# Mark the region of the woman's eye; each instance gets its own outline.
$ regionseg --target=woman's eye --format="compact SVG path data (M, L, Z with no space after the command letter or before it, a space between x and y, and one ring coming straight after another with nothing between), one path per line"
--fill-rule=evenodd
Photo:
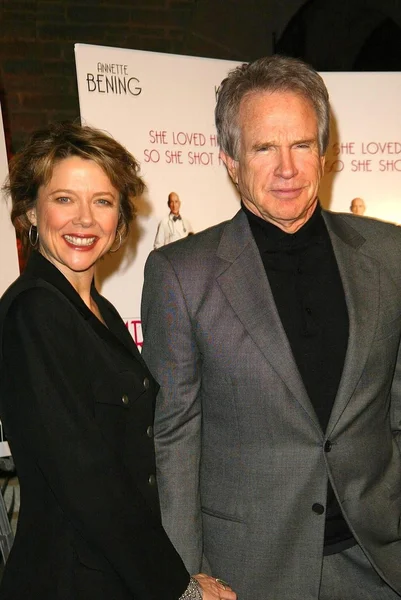
M58 202L63 203L68 203L70 199L67 197L58 197L57 200Z
M103 199L98 199L98 201L97 202L102 205L111 205L111 202L108 200L101 198Z

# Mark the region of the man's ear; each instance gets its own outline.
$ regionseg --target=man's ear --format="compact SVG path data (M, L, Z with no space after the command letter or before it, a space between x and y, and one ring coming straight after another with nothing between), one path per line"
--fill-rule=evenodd
M321 176L325 175L324 174L325 162L326 158L325 155L324 155L320 157L321 172Z
M29 221L33 226L37 226L37 221L36 208L30 208L26 213L26 215Z
M238 161L234 160L233 158L229 156L222 150L220 150L219 156L224 163L231 178L233 182L237 187L238 184Z

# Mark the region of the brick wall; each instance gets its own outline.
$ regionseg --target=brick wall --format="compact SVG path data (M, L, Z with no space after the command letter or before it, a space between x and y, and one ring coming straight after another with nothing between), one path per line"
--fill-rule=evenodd
M13 151L17 151L32 131L54 120L74 119L79 116L79 110L75 71L74 44L78 42L126 48L239 60L248 60L271 51L271 33L266 31L266 0L26 0L0 0L0 98L3 110L3 115Z
M14 151L19 148L29 133L52 120L74 119L79 116L74 57L74 44L78 42L175 53L182 52L184 36L190 22L195 4L195 0L116 0L112 1L94 0L0 0L0 81L1 99Z
M334 68L350 70L350 57L356 55L376 21L388 17L401 26L401 3L393 0L355 0L351 3L334 3L328 0L0 0L0 99L6 126L13 151L18 150L30 132L54 120L74 119L79 116L74 57L74 43L85 43L198 56L247 61L273 52L273 38L278 40L284 31L284 42L281 51L303 57L322 70ZM305 52L295 43L294 26L299 27L299 23L291 27L291 20L302 6L306 7L302 34L305 38Z

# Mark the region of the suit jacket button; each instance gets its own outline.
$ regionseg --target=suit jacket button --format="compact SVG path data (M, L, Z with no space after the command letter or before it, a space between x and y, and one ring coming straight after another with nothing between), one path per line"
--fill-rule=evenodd
M324 513L324 507L322 504L318 503L314 503L312 506L312 509L316 514L321 515Z
M326 452L330 452L332 448L332 442L329 440L327 440L324 445L324 451Z
M155 486L156 482L156 478L155 475L151 474L148 479L148 484L151 486Z
M129 403L129 399L128 395L124 394L121 399L123 404L126 405L130 404Z
M146 391L149 387L150 383L148 378L146 377L145 376L143 383L143 385Z
M151 438L153 437L153 427L150 425L149 425L146 431L148 437Z

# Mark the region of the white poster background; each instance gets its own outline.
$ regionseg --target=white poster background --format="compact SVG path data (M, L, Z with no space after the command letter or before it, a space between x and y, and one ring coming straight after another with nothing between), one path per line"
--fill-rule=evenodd
M158 222L168 214L167 198L170 191L178 193L182 202L181 212L197 231L233 216L239 207L239 201L223 165L219 163L214 124L215 92L221 81L237 63L232 62L78 44L75 48L80 105L83 122L106 130L127 147L141 163L141 172L148 185L148 195L139 205L131 252L129 246L123 256L106 257L99 271L102 293L113 302L127 323L137 343L141 343L139 314L144 262L152 249ZM401 75L397 73L322 73L329 91L333 113L332 133L320 195L323 207L342 212L349 212L352 199L358 197L365 200L367 215L401 224L401 113L399 106L401 99Z
M356 197L363 198L367 209L365 215L396 223L401 225L401 73L322 73L329 91L333 115L332 134L326 161L326 172L321 191L322 203L333 211L349 212L351 200Z
M8 287L19 275L19 270L15 231L10 220L10 201L1 195L0 198L0 254L1 258L0 277L0 297ZM0 187L2 186L8 174L8 165L2 117L1 108L0 106Z
M124 252L106 257L97 272L103 293L115 306L126 322L137 343L141 346L140 313L140 301L145 261L153 246L158 224L169 212L167 204L169 192L177 192L181 201L181 213L190 223L195 232L233 216L239 207L239 200L223 165L219 161L214 120L216 89L229 70L238 64L233 62L77 44L75 50L81 118L84 123L106 130L131 151L141 165L141 173L147 184L148 192L138 206L138 215L131 240ZM120 85L126 85L126 94Z

